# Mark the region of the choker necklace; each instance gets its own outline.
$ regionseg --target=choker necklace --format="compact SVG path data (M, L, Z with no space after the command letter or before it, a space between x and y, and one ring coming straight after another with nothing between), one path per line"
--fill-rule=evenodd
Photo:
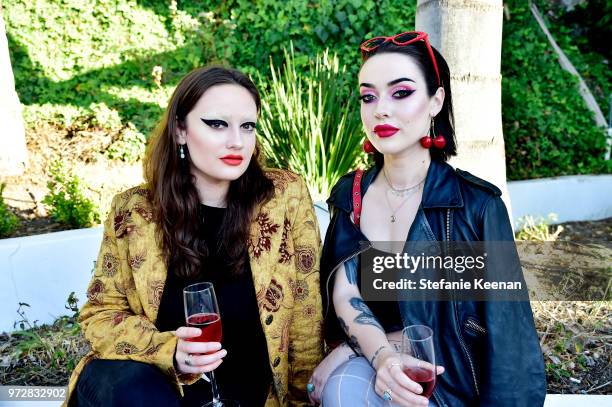
M383 165L383 174L386 182L390 188L389 192L395 196L400 197L401 197L405 196L409 194L420 187L425 181L426 177L416 184L407 188L401 189L395 188L391 183L386 173L385 167Z

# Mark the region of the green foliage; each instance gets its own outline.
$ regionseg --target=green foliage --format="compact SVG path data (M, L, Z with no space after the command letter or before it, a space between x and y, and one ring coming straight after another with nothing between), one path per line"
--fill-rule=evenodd
M51 180L46 184L49 192L44 198L43 202L49 209L50 215L59 222L77 228L88 227L100 222L100 218L98 210L91 199L86 196L84 189L78 176L67 173L59 159L51 165L50 172Z
M0 186L0 237L6 237L10 235L19 227L20 223L18 218L8 207L3 198L3 193L5 186L3 182Z
M528 3L520 0L507 1L511 20L505 21L502 54L502 88L503 122L506 147L507 171L509 179L535 178L569 174L612 172L612 162L603 160L605 149L605 129L597 128L592 115L579 95L577 79L560 67L557 58L530 12Z
M311 57L328 49L338 55L340 66L345 66L345 85L337 93L348 100L351 89L355 89L360 60L358 45L365 38L413 29L416 2L401 2L394 0L264 0L253 2L246 0L211 1L105 0L37 0L2 1L17 91L23 104L27 127L35 129L42 122L70 128L97 128L120 134L105 152L108 157L131 161L141 158L145 138L155 126L172 91L180 79L193 68L210 63L230 64L262 80L261 87L270 88L269 63L279 68L285 60L283 49L294 43L294 68L301 78L311 74ZM524 1L508 0L509 20L505 20L502 54L503 117L509 179L520 179L571 174L612 172L612 163L602 160L605 137L602 130L595 127L591 115L578 94L576 80L562 70ZM591 86L602 105L610 92L611 73L598 47L592 53L574 23L560 18L550 26L558 41ZM607 32L609 16L588 22L600 32ZM604 0L595 0L577 9L599 5L608 11Z
M609 66L610 59L612 59L612 52L608 41L612 36L612 2L605 0L594 0L584 1L578 4L571 10L567 10L563 4L553 0L538 0L534 1L544 15L548 27L558 44L563 50L585 81L595 97L603 113L607 114L610 103L610 96L612 92L612 71Z
M348 103L342 95L346 85L346 68L340 65L337 55L325 52L316 56L303 76L296 68L294 51L292 47L289 51L285 50L285 64L282 70L270 65L270 90L265 90L262 95L262 114L260 120L261 135L260 139L264 151L273 166L290 169L303 175L315 200L325 199L338 179L353 168L361 152L360 146L363 139L360 129L361 124L356 103Z

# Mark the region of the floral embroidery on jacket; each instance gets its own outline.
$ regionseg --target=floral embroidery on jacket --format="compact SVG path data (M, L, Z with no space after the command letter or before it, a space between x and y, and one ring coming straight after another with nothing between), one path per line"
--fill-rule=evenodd
M101 296L105 289L104 283L98 279L93 280L88 289L87 294L88 299L92 304L97 305L101 305Z
M284 192L290 182L293 182L299 179L298 176L288 171L266 171L266 177L272 181L274 185L280 192Z
M160 305L162 296L164 290L165 282L160 280L152 281L149 287L149 294L148 296L149 300L149 304L156 309L158 309Z
M132 269L136 271L137 270L141 267L145 260L145 255L143 254L134 254L136 255L130 257L129 260L129 264Z
M290 285L294 298L298 301L303 301L308 298L309 292L308 283L304 280L298 280L296 281L290 280Z
M103 261L102 270L104 275L108 277L110 277L114 276L118 269L119 263L118 259L110 253L105 253L103 257Z
M148 222L151 222L153 218L153 213L151 209L139 204L135 204L137 205L134 205L134 211L138 213L144 219Z
M315 264L314 248L307 246L298 246L296 249L296 264L299 270L303 273L308 273L312 271Z
M138 352L138 349L134 345L127 342L120 342L116 344L115 349L116 354L121 355L128 355L133 354Z
M285 218L283 227L283 231L279 251L280 255L279 263L284 264L289 264L293 255L293 254L288 251L288 234L291 228L290 221L286 218Z
M248 241L248 245L249 251L255 258L259 258L264 251L270 251L271 247L271 236L278 231L279 225L273 223L270 220L268 215L260 212L256 219L258 226L255 236L251 235Z
M316 316L316 310L315 306L311 305L308 305L304 307L303 311L303 315L304 317L309 319L312 318Z
M122 322L130 315L129 313L120 311L120 312L115 313L113 316L113 325L116 326L120 324Z
M280 307L284 296L282 286L273 278L265 292L261 292L257 293L257 299L259 304L263 304L263 307L267 310L271 312L276 312Z
M128 234L132 232L133 228L130 224L131 220L131 212L128 210L124 211L120 211L115 215L114 220L114 226L115 234L117 238L121 238Z

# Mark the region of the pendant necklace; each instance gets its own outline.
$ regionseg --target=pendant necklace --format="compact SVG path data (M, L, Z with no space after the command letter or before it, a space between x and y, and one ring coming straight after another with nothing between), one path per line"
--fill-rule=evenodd
M418 183L410 187L403 189L399 189L394 187L387 176L385 168L383 166L383 173L385 180L388 185L390 189L386 190L393 195L399 197L405 197L397 208L394 210L392 206L388 195L384 194L388 205L392 213L390 217L390 222L395 224L396 220L396 214L404 205L409 199L413 192L417 191L419 187L423 184L426 178L424 178Z

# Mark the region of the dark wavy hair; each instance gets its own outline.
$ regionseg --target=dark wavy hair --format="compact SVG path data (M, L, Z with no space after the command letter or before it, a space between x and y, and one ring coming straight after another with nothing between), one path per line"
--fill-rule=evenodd
M443 56L433 47L432 48L439 70L441 85L445 91L445 97L441 111L434 117L434 125L436 134L442 134L446 140L446 146L442 150L432 147L430 151L431 158L435 160L444 161L457 154L456 145L456 140L454 130L454 120L452 104L452 98L450 82L450 73L448 65ZM389 41L382 44L377 48L363 55L363 63L372 56L384 53L397 53L409 56L420 68L425 78L428 93L430 97L434 95L439 86L434 67L429 53L424 41L417 41L411 44L404 46L399 46ZM375 163L380 167L383 162L383 154L377 151L374 154Z
M203 67L194 70L182 79L174 91L164 115L158 124L149 143L144 161L144 175L150 191L150 198L157 227L157 236L167 267L180 277L189 278L197 275L214 245L226 256L233 273L240 273L247 259L247 244L254 207L272 198L273 188L272 181L266 177L260 163L260 149L258 143L246 172L230 184L227 196L227 211L222 223L218 242L207 242L203 239L198 220L202 218L199 196L195 186L195 178L191 173L189 152L185 148L185 159L179 158L179 146L177 142L177 131L184 126L186 117L206 91L215 85L232 84L242 86L252 95L259 113L261 105L259 93L253 82L245 75L237 70L220 67Z

